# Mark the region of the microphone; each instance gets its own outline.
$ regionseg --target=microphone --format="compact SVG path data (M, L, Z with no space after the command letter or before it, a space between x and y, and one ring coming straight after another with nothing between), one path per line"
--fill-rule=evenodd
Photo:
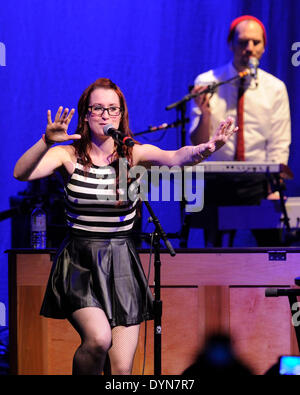
M255 57L250 57L248 62L248 66L250 70L250 74L257 82L257 69L259 65L259 60Z
M135 144L134 140L130 137L128 136L124 136L122 132L114 128L113 125L109 124L108 124L104 126L103 130L105 135L108 136L112 137L117 144L120 145L125 145L129 147L131 147Z

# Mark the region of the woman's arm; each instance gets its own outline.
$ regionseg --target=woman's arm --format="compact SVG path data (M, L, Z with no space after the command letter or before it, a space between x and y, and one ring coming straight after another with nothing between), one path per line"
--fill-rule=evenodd
M53 123L51 119L51 112L49 109L47 114L48 120L45 136L25 152L17 162L14 169L14 177L19 180L24 181L28 181L48 176L63 165L67 166L71 159L71 154L70 147L66 146L58 146L50 148L54 143L67 141L80 138L80 135L67 135L67 129L75 110L73 108L69 113L69 110L59 107Z
M190 165L194 165L201 162L209 156L215 151L221 148L238 129L234 127L233 120L230 116L226 121L220 123L219 127L212 139L205 143L194 146L186 146L174 151L167 151L159 149L159 148L149 144L141 145L135 145L133 149L133 158L134 166L138 164L147 167L154 165L181 166Z
M15 178L21 181L30 181L46 177L51 175L58 169L64 166L69 173L72 173L73 169L72 163L74 159L72 160L72 146L57 146L49 149L41 139L27 151L23 155L16 163L13 174Z

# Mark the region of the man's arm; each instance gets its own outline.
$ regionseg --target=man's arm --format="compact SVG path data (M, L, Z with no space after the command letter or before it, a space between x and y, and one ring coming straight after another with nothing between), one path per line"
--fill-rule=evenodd
M291 127L290 114L289 101L287 91L284 84L283 87L276 95L276 100L273 107L273 113L271 123L271 130L268 137L267 146L267 161L273 161L279 163L287 164L289 156L289 148L291 141Z
M196 118L200 117L197 125L196 123L196 127L191 131L190 136L191 141L193 145L197 145L202 144L210 140L210 128L211 112L209 102L211 96L207 94L201 94L194 99L194 106L192 112L192 117L195 124ZM202 86L195 86L191 93L199 93L208 87ZM200 115L196 114L200 111L201 113Z

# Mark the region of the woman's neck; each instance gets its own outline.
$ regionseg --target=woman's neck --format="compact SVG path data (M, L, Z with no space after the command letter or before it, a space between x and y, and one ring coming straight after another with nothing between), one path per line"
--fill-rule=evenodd
M92 136L92 144L91 148L90 153L89 153L92 160L93 164L98 165L106 165L110 163L110 157L114 151L114 140L111 138L104 137L106 138L98 139Z

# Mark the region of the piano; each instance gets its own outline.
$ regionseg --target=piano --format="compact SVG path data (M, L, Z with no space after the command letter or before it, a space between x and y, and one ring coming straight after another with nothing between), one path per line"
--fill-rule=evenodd
M279 185L280 200L263 200L259 206L226 206L218 207L219 230L224 230L280 228L286 227L287 229L300 227L300 197L292 197L284 199L282 189ZM190 168L191 172L195 171L197 167L203 169L204 174L260 174L273 175L277 181L275 181L278 186L280 178L288 180L293 179L293 174L287 165L271 162L249 162L227 161L206 161Z
M206 161L190 168L190 172L194 170L198 167L203 168L205 173L242 173L249 174L249 173L256 174L277 174L281 177L285 179L293 179L293 174L287 165L271 162L257 162L220 161Z

